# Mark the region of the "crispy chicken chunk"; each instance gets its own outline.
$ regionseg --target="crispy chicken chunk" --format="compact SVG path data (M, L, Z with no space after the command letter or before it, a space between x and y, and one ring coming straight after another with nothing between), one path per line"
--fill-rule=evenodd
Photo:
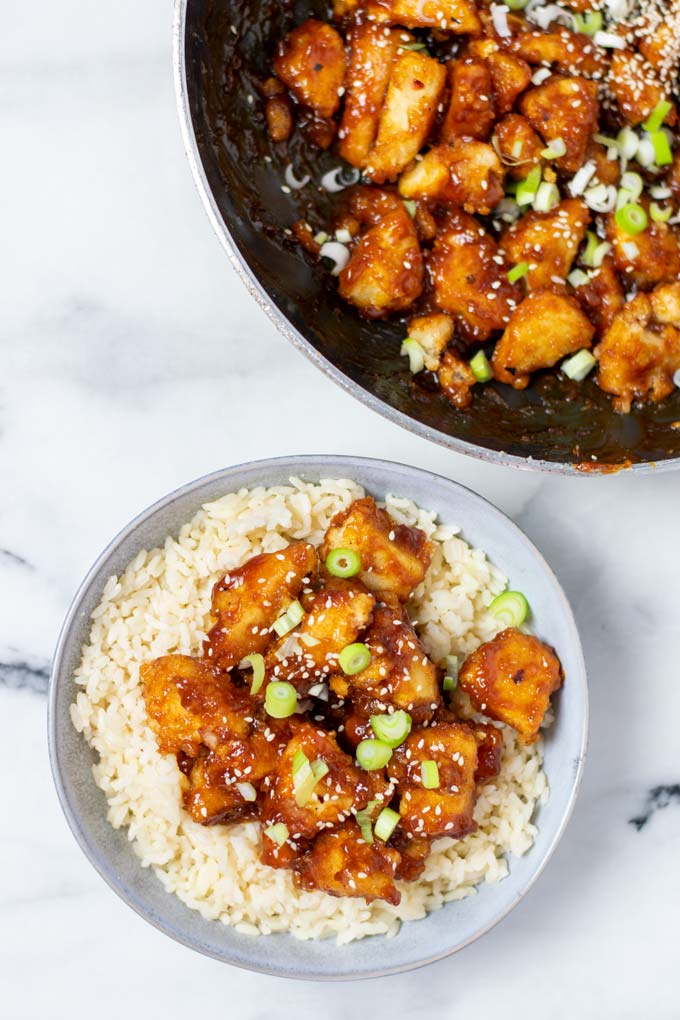
M183 655L174 654L162 657L141 666L140 672L148 722L155 734L161 754L181 752L195 758L204 743L213 747L216 743L248 735L250 725L246 720L252 707L248 692L233 686L228 679L217 674L212 664Z
M492 359L492 365L495 377L517 389L525 389L530 380L530 374L539 369L551 367L567 355L581 349L590 347L595 329L574 298L548 290L538 290L530 293L513 314L503 335L496 345Z
M529 269L527 276L529 287L533 289L548 287L553 283L565 282L578 249L585 236L587 227L590 222L590 212L585 203L579 199L565 199L550 211L545 213L533 211L527 212L505 231L501 241L501 245L510 261L516 264L527 262Z
M360 633L370 625L376 598L360 583L330 577L324 588L302 599L306 614L298 628L275 643L268 652L265 661L267 675L278 680L285 680L293 684L300 693L306 694L310 687L327 677L330 673L338 671L338 654L348 645L356 641Z
M473 731L467 724L435 722L429 727L412 731L407 740L394 751L387 768L390 778L396 782L400 800L401 827L407 833L420 837L435 838L445 836L460 838L476 830L477 826L473 819L475 796L475 773L477 769L477 742ZM423 786L422 763L434 761L438 767L439 786L428 790Z
M399 192L403 198L442 202L462 206L467 212L487 214L504 196L503 184L504 169L493 147L485 143L468 138L457 138L450 144L440 145L430 150L401 175L399 182Z
M641 293L623 307L614 319L595 352L599 360L598 384L605 391L615 395L614 407L619 411L627 414L633 400L661 401L674 390L673 375L680 367L680 283L658 286L652 294Z
M339 275L339 293L346 300L358 307L367 318L377 318L408 308L421 293L423 282L423 264L417 234L413 221L402 204L366 232L355 246L348 263Z
M520 285L508 283L507 274L510 267L501 254L495 241L475 219L458 210L451 210L437 237L428 264L432 279L434 300L438 307L456 317L467 340L483 342L496 330L501 329L507 324L514 309L523 297Z
M278 617L298 595L305 577L310 579L316 570L318 562L315 548L308 543L298 542L290 545L278 552L261 554L253 557L240 567L218 581L213 590L212 615L216 622L208 634L204 646L204 654L223 671L237 664L248 654L263 652L271 638L270 628Z
M467 408L472 403L472 389L477 380L468 362L464 360L453 351L445 351L437 374L440 387L451 404L460 410Z
M451 317L442 313L431 313L412 318L408 324L408 335L419 343L424 352L425 368L430 371L436 371L440 364L443 353L453 337L454 331L454 323Z
M620 110L628 123L635 126L645 121L660 101L666 98L665 92L654 72L641 54L625 49L615 49L612 55L608 85L609 90L618 104ZM676 118L675 107L666 119L668 123L674 122Z
M531 79L531 68L526 61L519 57L501 50L497 50L488 54L486 61L490 71L496 116L502 116L512 110L517 97L529 86Z
M334 896L348 896L361 897L370 902L378 898L396 906L401 900L394 881L400 858L398 851L388 847L378 840L368 845L361 837L361 833L356 823L349 823L336 831L322 833L314 841L311 848L296 867L296 885L308 889L319 889Z
M474 776L476 784L482 784L494 778L500 774L504 740L502 731L498 727L485 723L473 723L472 725L478 748L478 755L477 768Z
M358 553L361 561L360 578L369 590L383 600L395 599L404 603L424 578L431 561L432 546L423 532L419 529L397 524L387 511L378 507L370 496L352 502L348 508L335 515L331 521L320 550L323 561L334 548L348 548Z
M371 652L371 662L363 672L347 677L335 676L330 683L334 691L342 697L349 696L354 707L366 716L393 707L406 710L417 723L431 718L441 701L436 668L427 656L405 612L401 607L378 604L375 609L373 624L363 639Z
M515 728L525 743L532 743L536 741L553 692L559 689L562 683L562 672L559 660L553 650L532 635L528 635L514 628L508 628L492 640L483 644L464 661L459 676L459 686L470 698L477 709L490 717L506 723Z
M396 878L411 882L419 878L424 870L431 847L431 842L429 838L421 836L415 837L410 833L406 833L398 824L388 844L398 851L401 857L396 874Z
M612 243L612 256L615 267L625 280L645 289L649 288L658 283L680 279L680 238L674 229L666 223L656 223L650 217L646 227L643 231L633 236L626 233L616 221L615 214L608 214L606 227L608 240ZM647 200L642 199L640 203L643 207L648 208Z
M553 76L544 83L524 93L519 102L520 111L547 144L556 139L561 139L567 148L565 154L554 162L559 168L573 174L582 166L591 135L596 131L599 111L597 84L584 78Z
M310 108L322 118L331 117L338 108L345 76L345 53L343 40L336 30L326 23L313 19L309 19L289 33L280 45L274 64L275 73L301 103Z
M263 781L266 797L261 811L264 829L272 822L284 821L293 840L311 838L324 828L341 823L353 813L365 807L371 799L389 800L389 787L379 774L366 772L339 748L334 735L303 721L280 756L275 771ZM305 754L310 764L317 761L324 762L329 771L317 783L307 802L301 805L296 802L296 784L294 770L294 761L299 751Z
M600 267L589 274L589 282L575 288L574 295L577 299L590 319L595 325L598 335L602 334L612 323L615 317L625 304L624 292L620 281L615 271L612 258L607 256Z
M440 136L440 141L446 143L462 136L484 141L489 137L494 120L493 88L489 66L484 60L473 57L464 57L450 62L448 66L448 80L451 94L448 108Z
M420 52L412 51L402 51L395 60L380 118L375 146L370 154L366 172L376 184L395 179L403 168L416 156L430 132L446 77L445 67L434 59Z
M339 131L339 155L353 166L362 168L367 164L369 152L375 140L383 102L387 89L393 63L401 37L406 34L398 30L386 31L384 25L368 22L352 27L348 37L350 55L344 109Z
M476 34L482 29L473 0L368 0L366 6L371 18L379 22L386 22L409 28L435 28L458 34Z
M601 78L607 72L607 57L593 43L589 36L574 32L566 28L554 26L548 31L541 31L537 29L525 30L528 23L518 18L513 18L510 25L514 29L519 24L523 30L516 33L507 41L507 45L515 55L519 56L531 65L554 65L558 70L567 74L578 74Z
M518 114L510 113L495 125L495 137L501 161L513 178L521 180L526 177L532 168L542 163L542 152L545 147L541 139L524 117Z

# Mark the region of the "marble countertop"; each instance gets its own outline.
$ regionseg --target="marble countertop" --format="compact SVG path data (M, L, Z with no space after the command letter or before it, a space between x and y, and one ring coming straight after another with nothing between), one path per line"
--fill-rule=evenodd
M528 1009L548 1018L676 1018L680 934L680 772L678 659L680 590L679 475L569 479L509 471L452 455L385 422L331 384L283 340L232 272L203 212L182 151L170 67L170 0L121 0L110 8L80 0L12 2L5 6L0 37L0 127L5 140L2 176L3 359L0 380L0 734L5 771L0 843L0 1015L9 1019L171 1017L223 1007L243 1020L318 1015L334 1020L359 1012L378 1020L404 1015L525 1017ZM590 753L579 803L554 859L529 896L498 928L464 952L423 972L341 987L290 983L242 972L190 953L137 918L99 879L76 845L59 810L48 767L44 703L50 658L62 617L85 570L113 534L144 506L192 477L247 459L301 452L365 454L419 464L473 487L514 517L552 564L575 608L589 668L592 715Z

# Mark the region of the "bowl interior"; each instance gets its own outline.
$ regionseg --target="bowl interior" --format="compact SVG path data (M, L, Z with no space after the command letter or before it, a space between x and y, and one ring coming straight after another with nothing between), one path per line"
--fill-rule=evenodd
M560 836L573 804L583 763L587 724L587 691L583 657L573 617L559 585L540 555L515 525L486 501L455 483L422 471L377 461L309 457L280 459L227 470L190 484L149 509L117 537L92 568L69 611L55 657L50 695L50 738L53 772L64 810L80 846L112 888L142 916L179 941L209 955L243 967L291 977L310 978L365 977L408 969L452 953L490 928L519 901L542 868ZM203 503L243 486L285 484L293 473L311 481L332 477L352 477L378 499L390 494L405 496L438 511L441 520L460 525L466 540L485 549L489 556L528 597L533 611L534 631L555 646L565 669L566 687L557 700L556 721L546 739L545 766L551 789L550 801L539 810L537 842L524 857L510 859L510 876L496 885L481 885L478 895L448 905L417 922L405 924L396 938L377 936L338 948L333 941L301 942L283 933L254 939L218 922L208 922L166 891L152 872L141 867L124 830L116 831L107 823L105 798L92 779L93 752L71 724L69 708L75 693L73 675L89 632L89 618L110 575L120 573L140 550L160 545L168 534L175 534Z
M297 219L304 218L317 229L327 226L328 196L311 185L287 194L281 190L286 166L291 162L298 177L308 172L316 182L324 171L339 164L331 152L321 153L295 134L289 143L275 145L268 138L256 83L271 74L271 60L277 39L292 25L312 13L326 16L326 0L293 0L289 5L267 0L179 0L178 55L186 77L186 99L199 159L221 234L225 228L251 275L252 289L291 340L301 343L316 363L377 410L445 445L487 456L499 451L549 467L598 463L608 465L663 461L680 455L680 430L668 427L680 418L680 390L661 405L637 408L629 415L616 415L608 398L591 379L579 384L547 374L535 377L533 385L523 393L496 382L484 386L468 411L455 410L430 382L410 375L399 351L405 328L396 323L367 322L339 298L325 271L284 232Z

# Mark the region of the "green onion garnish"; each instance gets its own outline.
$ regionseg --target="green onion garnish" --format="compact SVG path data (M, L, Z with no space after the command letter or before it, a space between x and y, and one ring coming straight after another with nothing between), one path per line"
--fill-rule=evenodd
M529 270L529 264L526 262L521 262L510 269L507 274L507 279L511 284L516 282L527 274Z
M370 717L371 726L377 738L391 748L395 748L404 742L410 733L412 724L411 716L403 710L398 710L390 714L377 714Z
M648 134L654 149L654 160L657 166L663 166L672 164L673 160L673 154L666 134L664 130L659 130Z
M363 841L369 844L373 843L372 817L373 813L379 802L376 800L370 800L365 809L361 810L356 813L356 820L360 828Z
M435 789L439 787L440 781L438 766L435 760L427 760L422 762L421 767L421 774L422 784L425 789Z
M551 160L559 158L565 155L567 150L565 142L560 138L558 138L548 143L548 147L541 151L541 156L547 160Z
M449 692L455 689L458 683L459 663L459 659L457 655L451 654L446 656L446 661L445 674L442 686L444 691Z
M382 810L375 823L374 830L376 836L385 842L389 839L400 820L400 815L391 808L387 807Z
M341 668L346 675L355 675L367 668L371 660L371 655L369 647L362 643L354 643L345 647L339 654L338 659Z
M325 566L328 572L333 576L344 578L352 577L359 573L361 569L361 561L357 552L349 548L340 547L331 550L328 555L325 561Z
M404 200L404 205L411 218L415 217L417 206L415 200Z
M656 106L643 125L643 129L652 134L660 129L667 115L672 109L672 103L666 100L661 100Z
M590 231L586 232L586 247L581 257L582 263L587 266L594 266L593 256L599 242L596 234Z
M482 349L469 361L469 366L477 382L484 383L488 382L493 376L493 371L486 355Z
M392 755L392 749L380 740L376 739L365 739L359 743L356 749L356 758L361 767L368 771L372 771L383 768L387 765Z
M583 349L562 363L561 369L568 378L577 381L582 381L590 372L597 363L595 358L588 349Z
M489 612L507 627L519 627L526 619L529 607L526 598L520 591L507 591L495 597L489 606Z
M299 601L295 600L290 604L286 610L273 624L273 628L280 637L284 636L296 627L300 623L304 616L304 611Z
M616 141L620 152L624 159L633 159L637 152L640 141L639 137L635 131L630 127L626 126L619 131Z
M588 11L583 14L576 13L571 15L573 31L591 36L594 36L596 32L601 31L603 27L603 14L599 11Z
M570 272L567 277L567 281L570 283L572 287L577 288L590 282L590 278L588 274L579 269L575 269Z
M455 689L457 683L455 678L449 675L445 675L442 684L442 688L444 692L449 692Z
M533 209L539 212L550 212L560 201L560 193L558 187L553 183L544 181L539 186L533 202Z
M649 208L649 213L652 220L657 223L666 223L670 218L672 214L672 208L669 206L663 209L657 202L651 202Z
M514 11L519 10L523 10L528 4L529 0L504 0L505 6Z
M265 709L272 718L280 719L289 717L295 712L297 705L297 693L295 689L290 683L283 681L273 681L268 684L265 694Z
M425 366L425 353L419 342L408 336L401 344L400 352L401 356L408 356L409 360L409 368L412 374L417 374L423 370Z
M620 188L632 193L634 200L638 198L642 192L644 185L641 175L632 171L627 171L621 175L620 184Z
M242 669L246 669L248 664L251 666L253 674L250 690L251 695L257 694L261 688L264 681L265 671L264 659L262 655L258 653L254 653L244 657L238 667Z
M618 226L628 235L636 235L644 231L648 224L648 217L643 207L635 203L630 203L617 210L615 214L615 220Z
M426 44L423 42L415 42L411 43L405 44L400 44L399 47L400 50L411 51L419 51L426 50Z
M279 846L283 846L289 838L289 831L286 825L282 822L277 823L273 824L264 830L267 837Z
M311 763L303 751L298 751L293 760L293 788L296 803L298 807L304 807L309 802L317 784L329 771L328 765L320 759Z
M538 191L541 181L541 171L540 167L534 167L529 173L526 178L518 182L516 193L516 198L517 204L521 206L531 204L534 200Z

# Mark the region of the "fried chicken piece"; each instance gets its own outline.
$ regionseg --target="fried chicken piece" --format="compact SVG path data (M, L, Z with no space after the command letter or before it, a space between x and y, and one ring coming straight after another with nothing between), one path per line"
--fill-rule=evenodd
M407 327L409 337L417 341L423 350L426 370L436 371L440 364L442 355L454 335L454 323L451 317L442 313L430 313L412 318L409 322Z
M497 344L491 361L495 378L523 390L529 383L531 373L539 369L551 367L567 355L581 349L590 347L595 329L574 298L548 290L537 290L530 293L514 312L503 335Z
M528 262L529 269L526 277L530 288L537 289L556 283L564 283L580 245L584 239L591 215L586 203L579 199L565 199L548 212L528 211L505 231L501 239L501 246L512 263Z
M458 210L450 210L437 236L428 264L432 280L434 300L438 307L456 317L463 333L469 341L483 342L496 330L501 329L507 324L514 309L522 299L522 290L519 284L511 284L506 276L510 267L501 254L495 241L475 219Z
M451 61L448 65L448 80L451 94L448 108L440 135L440 142L447 143L458 137L464 136L481 141L488 139L494 122L493 88L490 70L485 60L473 57L465 57Z
M519 110L547 143L560 138L566 146L565 154L554 161L560 169L573 174L582 166L590 138L597 129L599 109L597 84L585 78L553 76L544 83L524 93L519 102Z
M361 563L360 579L370 591L383 600L395 599L405 603L414 590L423 580L431 562L432 545L420 529L396 523L387 511L378 507L370 496L354 501L344 510L335 515L330 523L320 550L320 557L325 561L332 549L349 548L359 555Z
M477 744L478 760L475 775L475 784L482 784L499 775L501 770L501 763L504 740L502 731L498 727L485 723L473 723L472 725Z
M541 164L543 159L542 152L545 147L541 139L524 117L518 114L510 113L495 125L495 137L501 161L508 171L513 179L524 179L533 167Z
M445 67L436 60L423 53L414 51L402 52L395 59L380 118L375 145L369 156L366 173L376 184L395 179L404 167L416 156L430 132L446 77Z
M277 76L290 90L300 103L312 109L319 117L330 118L338 108L345 76L345 53L343 40L336 30L328 24L314 19L309 19L290 32L280 44L278 53L274 60L274 70Z
M216 622L209 632L204 643L204 653L220 670L227 670L240 662L247 654L263 653L271 638L271 626L297 596L306 577L310 581L319 563L315 548L306 542L296 542L275 553L265 553L253 557L240 567L226 575L214 585L212 601L212 616Z
M387 766L388 775L396 784L400 799L401 828L414 836L433 838L445 836L460 838L476 830L477 826L473 819L476 789L475 774L477 767L477 742L473 731L467 724L436 722L424 729L413 730L405 742L395 750ZM422 764L431 761L437 764L439 785L433 789L426 789L423 784Z
M266 674L273 679L289 681L302 694L306 694L311 686L327 678L329 674L339 670L338 657L343 648L355 642L359 636L371 623L375 599L360 582L329 577L323 589L302 598L306 615L295 632L280 639L269 649L265 661Z
M156 736L160 752L165 754L182 752L190 757L196 757L203 744L215 747L216 743L248 735L250 725L246 720L253 708L248 692L232 685L228 678L218 675L211 663L195 659L185 655L174 654L161 657L140 667L140 675L148 722Z
M207 750L196 759L189 774L189 789L184 792L184 806L194 821L200 824L209 825L244 819L257 816L257 794L263 779L276 768L280 747L278 741L266 739L272 732L263 724L259 722L247 738L220 743L214 750Z
M261 811L263 827L267 828L270 823L284 821L293 840L312 838L324 828L340 824L353 813L364 808L371 799L389 800L389 786L379 773L365 771L340 749L333 734L320 729L309 722L303 721L279 758L275 771L262 782L266 795ZM305 754L310 764L319 761L328 766L328 771L317 783L305 805L296 803L296 785L293 764L299 751Z
M420 836L416 837L411 833L406 833L399 824L389 841L389 845L399 851L400 859L395 878L410 882L417 880L424 871L431 847L431 842L429 838Z
M423 262L417 235L413 221L402 204L366 232L355 246L348 263L339 276L339 293L344 299L353 304L368 318L378 318L408 308L421 293L423 284Z
M434 28L457 34L478 34L482 28L473 0L369 0L364 4L359 3L359 7L365 6L372 20L394 24L409 28Z
M640 53L625 49L613 50L608 81L608 88L617 103L622 114L630 125L635 126L644 122L658 104L667 97L664 89L650 65ZM677 119L677 113L674 105L666 118L666 123L673 124Z
M430 150L401 175L398 186L400 195L404 198L446 203L462 206L468 213L488 214L504 196L504 169L493 147L485 143L468 138L457 138L449 144L439 145Z
M384 25L368 22L353 26L348 36L350 54L343 114L338 134L340 141L338 150L340 156L353 166L361 168L366 166L370 150L375 140L383 103L400 40L407 33L397 30L386 30Z
M608 63L607 56L595 45L589 36L574 32L564 27L552 26L548 32L536 29L525 30L528 23L524 19L514 18L509 20L514 35L505 43L511 51L529 64L542 66L553 65L560 71L570 75L578 74L601 78L606 74ZM513 31L519 24L520 32Z
M649 218L647 226L643 231L632 236L626 233L616 221L615 213L607 215L606 228L607 238L612 244L612 256L615 268L629 284L634 283L638 288L647 289L658 283L675 280L680 277L680 239L674 228L665 223L658 223ZM642 197L639 204L648 212L648 201Z
M363 897L368 903L378 898L396 906L400 901L400 894L395 885L394 881L401 854L376 839L371 845L365 842L357 825L351 822L336 830L324 832L315 839L310 849L296 866L295 882L298 886L305 889L319 889L334 896L345 897Z
M614 408L628 414L633 400L660 402L674 390L673 375L680 367L680 283L676 283L658 286L652 294L640 293L621 309L604 335L595 353L599 361L598 385L605 391L615 395Z
M490 71L496 116L503 116L511 111L518 97L529 85L531 81L531 67L523 58L501 50L496 50L488 54L486 61Z
M405 612L401 607L379 604L375 607L373 624L363 639L371 652L371 660L366 670L351 676L334 676L331 681L332 688L341 697L349 696L355 709L366 716L387 710L390 706L406 710L417 723L431 718L441 701L436 668L427 656Z
M361 227L373 227L390 214L404 209L404 202L395 191L380 188L370 185L357 185L348 192L348 206L349 216L355 220Z
M608 329L618 312L623 308L625 301L623 288L614 268L613 259L607 255L600 267L589 274L589 282L575 288L574 295L577 299L589 318L594 323L598 336Z
M445 351L437 375L439 384L444 394L451 404L458 409L463 410L472 404L472 388L477 380L469 364L453 351Z
M516 729L524 743L530 744L538 740L539 730L550 702L550 695L561 687L563 677L560 663L554 651L534 636L526 634L515 628L507 628L494 639L483 644L465 659L459 674L459 688L468 694L475 708L494 719L506 723Z

